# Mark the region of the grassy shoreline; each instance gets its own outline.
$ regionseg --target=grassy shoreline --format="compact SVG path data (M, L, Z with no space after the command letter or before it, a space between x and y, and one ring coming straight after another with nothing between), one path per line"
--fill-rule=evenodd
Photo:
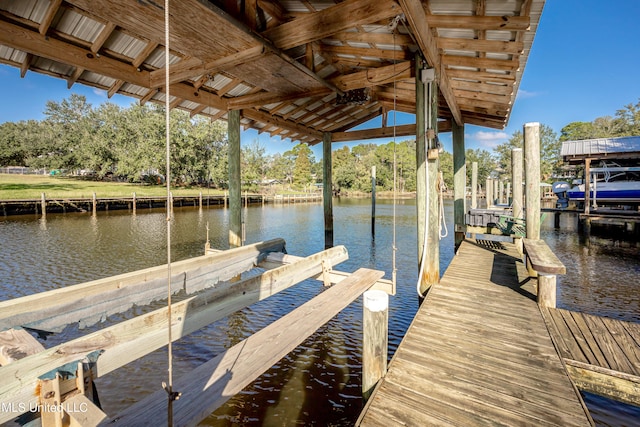
M95 181L74 177L53 177L48 175L12 174L0 174L0 200L39 200L44 192L48 199L60 199L71 198L76 199L91 198L95 192L97 198L106 198L129 197L135 192L137 197L166 197L166 187L162 185L156 185ZM225 194L223 190L194 186L192 187L172 187L171 191L174 196L198 196L201 192L204 196ZM284 188L271 189L268 194L279 194L286 195L305 194L304 192L292 191ZM362 198L371 197L371 193L347 192L341 196L356 198ZM393 199L393 192L384 192L380 191L375 195L380 199ZM415 193L397 194L397 198L415 198ZM256 193L249 190L249 194Z
M91 198L95 192L98 198L119 197L130 197L135 192L137 197L160 197L166 195L166 187L159 185L150 185L114 182L108 182L94 181L70 177L53 177L46 175L34 175L0 174L0 200L27 200L40 199L43 192L49 198ZM205 195L223 194L225 191L196 187L176 187L171 189L174 196L190 196L197 195L201 192Z

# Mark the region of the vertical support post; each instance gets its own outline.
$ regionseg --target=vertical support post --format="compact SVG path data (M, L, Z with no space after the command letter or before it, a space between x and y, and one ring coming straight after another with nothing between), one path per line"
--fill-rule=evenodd
M585 161L585 167L584 172L585 176L584 183L584 212L586 215L590 214L590 209L591 175L591 158L586 158Z
M464 133L464 125L459 125L453 120L452 125L453 155L454 183L454 227L455 231L454 238L454 245L456 252L464 239L465 233L465 229L464 216L466 212L466 163Z
M500 200L499 201L500 196L499 191L499 179L494 179L493 182L493 204L499 204Z
M438 177L438 150L435 143L437 116L437 86L433 76L428 76L425 63L418 53L416 56L416 168L417 189L416 194L418 239L419 289L421 296L425 294L432 285L439 282L439 204L437 187Z
M498 196L499 204L503 204L505 203L504 190L504 181L502 180L501 179L498 183Z
M332 140L332 134L326 131L323 135L323 196L324 218L325 242L325 249L333 247L333 225L332 184L332 152L331 148Z
M476 210L477 206L477 199L478 177L478 163L476 162L472 162L472 172L471 195L471 208Z
M511 155L512 165L513 199L512 203L513 209L513 216L516 218L523 218L523 150L520 148L514 148Z
M511 206L511 199L510 194L511 196L511 181L508 181L506 184L505 197L506 202L505 203L510 206Z
M46 217L46 195L43 191L41 194L41 206L42 216L45 217Z
M203 206L203 201L202 192L199 192L199 209L201 210Z
M92 212L93 216L95 216L97 211L97 199L96 194L97 193L93 192L92 197Z
M371 231L372 235L375 235L375 220L376 212L375 214L376 208L376 167L372 165L371 172L371 179L372 191L371 200L372 204L371 219Z
M242 217L241 204L242 204L241 185L240 148L240 110L230 110L228 113L228 135L229 145L228 149L229 191L229 244L230 248L239 247L242 243L242 238L241 221Z
M365 400L369 398L376 384L386 373L387 369L388 347L388 295L384 291L376 290L370 290L363 293L363 322L362 381L363 395Z
M539 273L538 276L538 290L537 301L539 305L552 308L556 308L556 275L543 274Z
M539 123L526 123L524 126L524 147L525 179L526 187L525 191L526 209L526 214L525 218L526 224L526 237L530 239L540 239L540 213L541 209L540 202L540 179L541 175L540 168L540 127Z
M137 206L137 201L136 192L133 192L132 199L132 207L133 213L135 216L136 212Z
M486 186L485 190L486 206L487 209L494 205L493 200L493 181L491 178L487 178L486 181L485 186Z

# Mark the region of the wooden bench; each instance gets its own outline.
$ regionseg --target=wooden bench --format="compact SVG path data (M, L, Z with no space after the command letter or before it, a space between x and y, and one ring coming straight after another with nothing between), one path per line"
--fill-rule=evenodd
M544 240L522 238L525 261L531 277L532 276L538 275L538 294L537 299L539 305L556 308L556 274L566 274L566 269L564 265L551 250L547 245Z

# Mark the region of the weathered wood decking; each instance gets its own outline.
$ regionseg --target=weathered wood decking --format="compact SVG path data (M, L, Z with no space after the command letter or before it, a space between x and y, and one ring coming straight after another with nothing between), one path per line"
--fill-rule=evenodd
M386 376L378 386L358 422L362 426L421 425L547 425L580 426L593 424L576 388L572 384L550 337L536 302L532 284L527 281L526 269L513 245L491 242L486 244L464 241L439 284L432 288L393 358Z
M640 324L628 322L566 310L542 308L542 312L554 341L572 379L580 389L605 396L635 405L640 405Z

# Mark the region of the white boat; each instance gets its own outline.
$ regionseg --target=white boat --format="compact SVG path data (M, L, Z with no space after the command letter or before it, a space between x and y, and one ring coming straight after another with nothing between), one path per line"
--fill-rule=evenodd
M613 164L604 164L603 162L602 167L595 168L591 168L591 174L589 198L592 200L594 205L601 204L640 204L640 167L634 166L623 167ZM553 191L557 194L559 199L566 199L570 201L584 202L585 198L585 184L582 179L574 180L572 185L564 181L556 182L553 186Z

